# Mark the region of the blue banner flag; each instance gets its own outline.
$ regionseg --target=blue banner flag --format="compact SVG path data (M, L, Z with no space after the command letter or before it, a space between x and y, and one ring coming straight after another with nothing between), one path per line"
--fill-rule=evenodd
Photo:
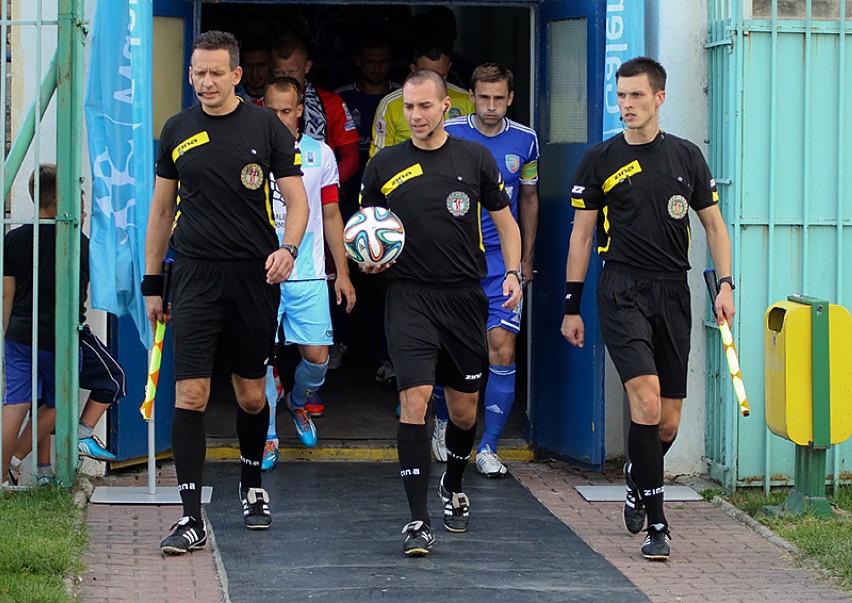
M92 177L90 266L92 306L119 315L131 315L144 346L151 347L151 331L140 286L145 271L144 258L146 229L154 178L152 95L152 0L99 0L95 9L85 110Z
M616 85L616 72L623 62L644 54L644 38L645 16L644 0L607 0L605 33L606 37L605 54L603 129L602 140L609 138L623 129L617 102Z

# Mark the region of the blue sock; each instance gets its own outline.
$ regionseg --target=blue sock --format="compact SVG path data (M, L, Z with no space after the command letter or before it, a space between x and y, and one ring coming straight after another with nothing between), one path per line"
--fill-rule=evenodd
M488 368L490 372L485 392L485 424L483 436L476 451L484 450L487 445L495 453L497 449L497 444L507 421L515 397L515 386L516 366L514 363L506 366L492 365Z
M272 366L268 366L265 383L265 392L270 410L270 415L266 440L270 440L277 439L276 424L277 392Z
M309 362L303 358L296 367L294 382L294 388L291 394L291 405L296 408L304 406L309 393L317 391L323 385L327 369L328 363L320 364L316 364Z
M449 420L449 415L445 396L444 387L435 385L433 389L434 409L437 418L445 422Z

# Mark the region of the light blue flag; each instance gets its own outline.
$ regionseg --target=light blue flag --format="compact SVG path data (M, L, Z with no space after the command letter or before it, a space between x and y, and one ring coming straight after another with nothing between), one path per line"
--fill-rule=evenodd
M605 54L603 128L602 141L623 130L617 103L616 84L616 72L623 62L638 56L642 56L644 52L644 38L645 16L644 0L608 0L607 4L605 33L606 37Z
M86 93L85 108L92 176L90 268L93 306L117 315L131 315L144 346L151 347L151 333L140 285L144 272L144 255L146 228L154 178L152 107L152 0L99 0L96 7L92 35L88 85Z

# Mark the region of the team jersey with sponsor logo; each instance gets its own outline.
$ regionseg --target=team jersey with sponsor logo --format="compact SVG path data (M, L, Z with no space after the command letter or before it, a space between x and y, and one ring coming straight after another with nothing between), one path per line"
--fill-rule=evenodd
M382 99L377 108L372 129L372 136L370 152L370 157L374 156L380 149L398 144L410 138L410 129L404 115L402 87L387 95ZM448 94L451 100L451 106L445 118L449 119L468 115L474 112L475 108L467 91L451 84L447 84Z
M338 184L339 180L337 165L332 149L325 143L307 135L301 135L298 145L304 184L307 194L310 213L305 233L298 247L299 253L287 282L296 281L326 279L325 267L323 218L323 206L329 203L338 203ZM276 229L280 241L283 241L284 229L286 217L286 205L273 178L273 207Z
M297 176L301 173L296 162L294 137L273 112L241 101L235 110L225 116L206 115L199 104L173 116L164 125L160 137L156 172L159 177L178 181L178 201L170 244L180 255L203 260L244 260L265 258L278 247L273 216L269 182L270 171L274 171L277 177Z
M534 130L504 117L502 130L494 136L486 136L476 128L474 115L448 120L445 124L446 131L451 135L483 144L493 155L503 178L505 189L510 199L512 215L518 221L518 192L521 185L534 186L538 181L538 166L539 152L537 135ZM486 250L490 252L500 250L500 242L497 230L488 213L483 210L482 215L483 240Z
M508 206L509 202L496 162L486 148L477 143L449 137L446 143L436 150L420 150L410 141L382 149L367 165L362 183L361 206L385 205L400 218L405 229L405 246L396 263L386 273L390 279L404 279L442 286L450 286L474 284L487 273L480 224L480 206L494 212Z
M682 273L690 269L688 254L691 237L688 210L700 211L718 202L716 186L704 157L696 144L661 131L652 142L639 145L629 145L620 133L588 150L576 172L571 193L571 205L578 210L599 210L597 240L599 253L605 259L628 265L643 273Z

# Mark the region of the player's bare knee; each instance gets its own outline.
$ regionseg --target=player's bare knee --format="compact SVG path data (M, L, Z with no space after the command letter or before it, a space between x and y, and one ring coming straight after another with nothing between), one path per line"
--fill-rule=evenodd
M267 403L265 396L261 396L259 397L252 397L248 399L238 399L238 403L245 412L250 415L254 415L261 412Z

